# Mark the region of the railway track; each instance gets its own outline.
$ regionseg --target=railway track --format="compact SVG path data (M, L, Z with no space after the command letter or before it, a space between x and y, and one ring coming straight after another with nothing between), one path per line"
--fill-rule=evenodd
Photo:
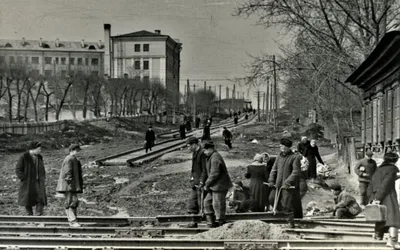
M199 228L195 229L172 226L148 226L136 227L130 226L138 222L153 222L167 223L186 222L190 216L176 216L138 217L119 218L113 217L79 217L80 224L91 223L95 225L101 223L119 226L74 228L51 224L61 224L66 223L66 217L48 216L0 216L0 249L110 249L300 249L350 249L384 249L385 241L372 241L373 225L359 220L332 220L313 218L295 220L296 229L285 229L286 233L297 236L300 240L229 240L202 240L189 238L194 235L209 230L201 223ZM228 214L228 221L243 220L262 220L269 223L280 224L286 224L286 215L280 214L273 216L269 213L248 213L244 214ZM26 223L38 223L42 226L20 225Z
M145 153L143 148L138 148L102 158L94 161L99 165L110 166L119 166L123 165L134 166L140 165L148 162L165 154L173 151L178 150L185 146L185 141L178 139L169 139L171 140L164 141L157 144L153 147L152 151ZM221 123L212 127L210 130L210 134L215 134L224 126L229 128L242 125L248 123L257 116L251 115L248 120L244 120L243 116L236 126L233 122ZM202 134L202 130L196 130L187 134L187 136L195 136L200 138Z

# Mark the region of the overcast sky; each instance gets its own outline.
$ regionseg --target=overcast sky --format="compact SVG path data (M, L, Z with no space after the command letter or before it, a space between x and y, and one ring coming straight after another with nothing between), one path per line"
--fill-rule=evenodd
M16 39L37 39L41 37L45 40L69 40L104 41L103 24L110 23L112 28L112 35L122 34L142 30L153 31L158 28L163 33L179 39L183 44L183 49L181 53L181 80L191 79L222 79L246 76L244 66L250 59L247 54L257 55L263 52L271 54L279 52L277 43L281 43L283 39L279 34L279 29L265 29L259 26L255 26L255 18L246 19L232 16L234 9L242 0L0 0L0 22L1 38ZM234 84L226 80L216 81L210 80L206 82L212 86L223 84L222 98L225 98L225 86ZM191 85L203 86L203 82L191 80ZM181 81L181 93L185 83ZM242 85L242 91L246 91Z

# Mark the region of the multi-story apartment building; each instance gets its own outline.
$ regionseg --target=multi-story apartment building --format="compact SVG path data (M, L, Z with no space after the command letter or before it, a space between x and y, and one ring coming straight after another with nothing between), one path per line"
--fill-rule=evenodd
M169 92L174 96L176 100L179 100L180 61L180 53L182 49L182 44L176 39L172 39L170 36L161 34L161 30L155 30L155 32L150 32L145 30L121 35L111 36L111 24L104 24L105 41L104 56L104 73L112 78L139 78L145 81L151 79L157 79L161 81Z
M10 40L0 39L0 65L8 65L19 64L27 65L33 75L54 76L71 75L75 72L82 71L82 73L89 74L103 75L103 63L104 45L101 41L97 43L81 41L81 42L60 41L57 39L56 41L32 40Z

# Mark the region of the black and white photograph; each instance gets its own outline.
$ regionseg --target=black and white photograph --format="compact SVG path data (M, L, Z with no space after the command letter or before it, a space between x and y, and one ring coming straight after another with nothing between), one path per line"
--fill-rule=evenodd
M158 249L181 250L369 250L400 249L400 0L0 0L0 250L135 250Z

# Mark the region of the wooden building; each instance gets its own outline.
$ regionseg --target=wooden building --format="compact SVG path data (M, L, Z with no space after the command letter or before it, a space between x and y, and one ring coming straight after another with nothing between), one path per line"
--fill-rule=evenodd
M393 31L386 34L368 57L351 75L346 81L356 86L362 90L363 94L362 125L362 142L367 150L369 148L376 152L386 152L389 150L400 152L400 50L400 31Z

